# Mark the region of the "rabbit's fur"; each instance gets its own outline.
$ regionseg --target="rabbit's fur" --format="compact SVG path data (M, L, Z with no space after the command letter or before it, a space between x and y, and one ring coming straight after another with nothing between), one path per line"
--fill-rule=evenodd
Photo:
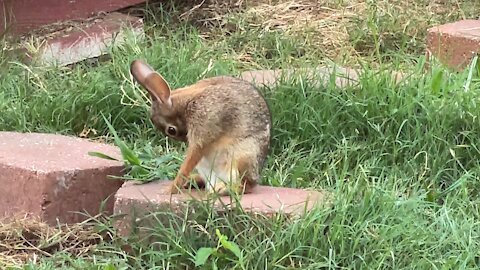
M205 184L205 188L211 192L215 191L223 195L227 194L229 187L235 192L247 193L258 183L270 147L271 117L269 108L264 98L253 85L243 80L231 77L214 77L201 80L192 85L177 89L172 91L164 78L145 63L139 60L133 60L130 69L132 75L149 93L152 100L151 113L151 119L156 128L160 130L165 135L188 144L186 155L175 179L169 189L170 193L175 193L184 187L194 168L199 174L193 178L198 182Z

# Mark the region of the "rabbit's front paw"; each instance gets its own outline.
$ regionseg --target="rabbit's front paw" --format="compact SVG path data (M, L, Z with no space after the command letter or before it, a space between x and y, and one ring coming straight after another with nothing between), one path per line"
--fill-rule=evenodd
M178 194L182 188L182 186L177 186L175 181L174 181L167 185L163 191L164 194Z
M227 185L223 182L218 182L220 183L216 183L213 189L213 192L218 193L218 195L223 196L228 195L229 190L228 189Z

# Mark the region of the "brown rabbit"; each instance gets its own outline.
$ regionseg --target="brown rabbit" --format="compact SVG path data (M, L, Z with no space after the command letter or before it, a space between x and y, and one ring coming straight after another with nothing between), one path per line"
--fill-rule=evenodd
M264 98L253 85L243 80L231 77L215 77L201 80L192 85L171 91L170 87L160 74L156 72L147 64L139 60L134 60L131 64L130 71L132 75L149 93L152 101L151 110L151 119L154 125L167 136L180 141L187 142L188 147L185 158L168 192L177 193L180 188L184 188L194 169L199 173L194 178L197 183L204 184L206 189L210 192L217 192L221 195L227 195L229 185L233 192L248 193L258 182L270 147L271 117L269 108Z

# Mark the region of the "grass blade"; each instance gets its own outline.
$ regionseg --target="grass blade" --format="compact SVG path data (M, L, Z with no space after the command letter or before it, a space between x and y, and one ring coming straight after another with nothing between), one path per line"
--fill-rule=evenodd
M95 157L97 157L109 160L119 161L119 160L103 153L99 152L88 152L88 155Z

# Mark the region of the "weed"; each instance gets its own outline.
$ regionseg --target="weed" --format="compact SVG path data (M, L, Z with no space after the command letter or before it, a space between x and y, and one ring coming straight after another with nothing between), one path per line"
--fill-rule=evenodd
M175 176L175 173L179 167L178 163L181 159L173 154L165 154L160 157L154 158L155 154L150 144L138 155L121 140L113 126L109 123L107 119L103 116L110 131L114 137L115 143L119 148L121 152L125 166L126 171L125 175L119 178L126 180L132 180L144 183L161 179L170 179ZM89 155L110 160L118 160L101 152L89 152ZM178 162L174 164L174 160Z
M218 229L215 230L216 234L218 238L218 242L217 247L213 248L207 247L203 247L199 249L196 253L195 258L195 266L203 266L207 261L210 257L215 257L214 261L212 262L212 266L215 270L217 268L216 263L217 260L224 259L223 256L228 258L228 254L223 254L223 249L230 252L235 256L235 260L238 260L238 262L243 269L243 256L241 250L236 243L228 240L228 237L220 233Z

